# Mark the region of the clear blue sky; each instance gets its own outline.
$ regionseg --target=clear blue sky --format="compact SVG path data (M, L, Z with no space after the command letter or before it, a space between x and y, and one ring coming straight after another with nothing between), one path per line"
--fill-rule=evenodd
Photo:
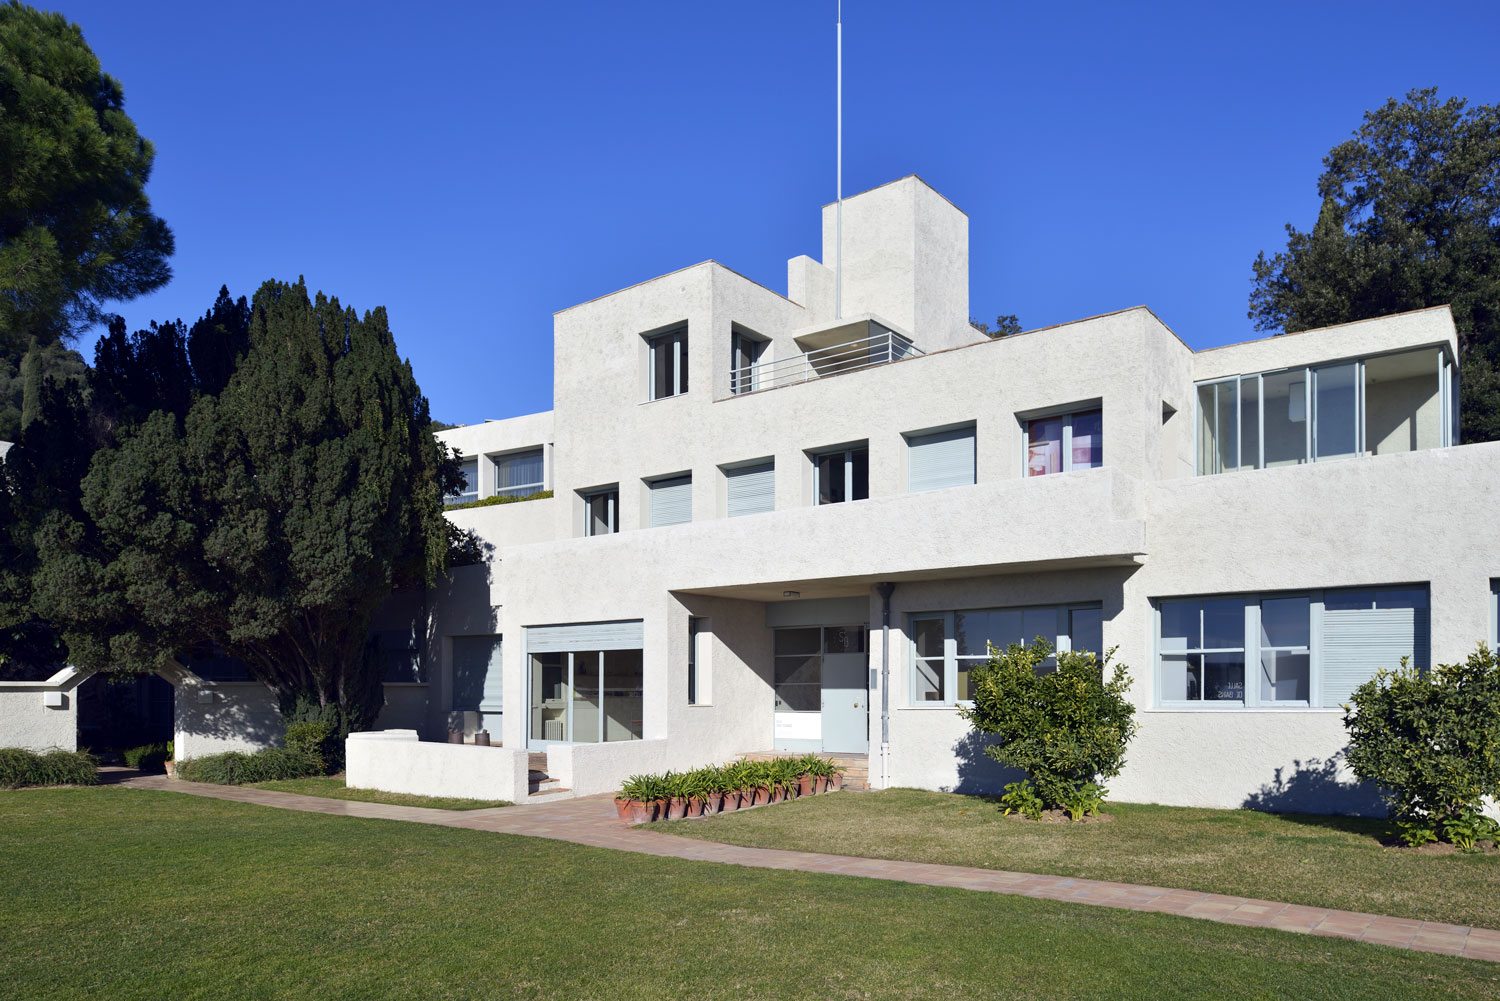
M783 292L787 257L820 253L817 207L834 194L833 0L409 4L263 0L255 3L77 1L60 3L125 89L127 109L159 151L149 194L178 237L172 284L120 308L132 325L204 312L221 284L248 295L265 277L306 278L361 310L383 303L438 417L456 423L531 412L551 406L551 314L558 309L710 257ZM1144 303L1199 348L1246 338L1250 265L1257 251L1282 246L1284 222L1311 225L1321 156L1356 127L1364 110L1423 85L1482 104L1500 101L1500 3L1436 3L1070 4L849 0L845 4L845 191L854 192L916 171L970 214L973 315L1017 312L1027 329Z

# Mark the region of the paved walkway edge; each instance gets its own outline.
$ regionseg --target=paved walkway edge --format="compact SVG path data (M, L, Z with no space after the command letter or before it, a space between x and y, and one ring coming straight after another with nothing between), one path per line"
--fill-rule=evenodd
M1393 917L1179 889L969 867L734 846L628 827L617 819L610 797L583 797L545 804L469 811L452 811L330 799L239 787L191 783L155 775L120 781L123 787L182 793L319 814L393 820L558 840L595 847L703 862L880 879L1172 915L1224 923L1345 939L1500 963L1500 930Z

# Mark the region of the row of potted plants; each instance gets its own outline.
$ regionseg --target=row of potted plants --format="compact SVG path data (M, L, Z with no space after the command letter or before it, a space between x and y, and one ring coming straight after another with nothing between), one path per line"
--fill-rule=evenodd
M842 787L843 773L834 761L811 754L799 757L783 757L710 766L691 771L630 776L614 801L620 818L631 824L689 817L710 816L838 789Z

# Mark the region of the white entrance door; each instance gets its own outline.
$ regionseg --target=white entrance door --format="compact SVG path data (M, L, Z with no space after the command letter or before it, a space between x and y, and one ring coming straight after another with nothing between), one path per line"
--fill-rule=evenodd
M860 754L868 753L868 677L867 654L862 653L831 653L823 655L821 699L822 746L825 752Z

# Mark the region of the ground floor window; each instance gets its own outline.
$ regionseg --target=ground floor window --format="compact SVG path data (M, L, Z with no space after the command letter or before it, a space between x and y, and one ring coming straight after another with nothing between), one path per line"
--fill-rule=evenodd
M1099 604L1059 605L962 610L920 613L909 616L913 667L910 699L915 705L952 704L970 700L970 671L988 660L990 646L1005 648L1012 644L1028 645L1041 637L1057 650L1086 650L1098 653L1102 645L1102 610ZM1042 662L1041 671L1056 670L1055 654Z
M1382 668L1397 668L1403 656L1419 667L1428 666L1428 599L1426 586L1387 586L1302 592L1161 599L1156 604L1157 702L1168 707L1240 706L1336 708L1348 700L1353 690Z
M644 676L642 650L618 650L541 652L531 654L530 740L586 743L643 739Z

